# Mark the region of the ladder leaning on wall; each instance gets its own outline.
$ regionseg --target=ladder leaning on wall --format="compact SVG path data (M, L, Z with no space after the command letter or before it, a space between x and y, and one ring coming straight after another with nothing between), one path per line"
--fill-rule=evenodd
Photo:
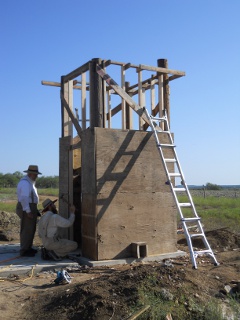
M163 117L158 118L153 116L149 114L146 108L144 108L146 115L149 120L155 139L158 150L162 160L163 164L167 177L166 184L170 185L181 221L182 225L189 249L193 268L197 269L197 265L196 258L202 255L207 255L211 257L215 266L219 264L216 259L214 254L206 238L201 221L201 219L198 215L193 201L184 177L184 176L176 151L173 139L170 130L168 118L166 112ZM160 143L158 135L159 130L157 128L161 122L165 122L167 130L163 130L168 136L169 143ZM205 248L204 250L194 250L192 239L200 237ZM171 158L166 158L165 156L164 149L171 149L174 156ZM180 202L178 195L179 193L183 194L187 196L188 202ZM175 184L172 180L176 178L180 178L182 187L175 187ZM171 170L169 164L175 164L172 166L173 170ZM182 211L189 209L189 211L185 213ZM195 224L193 229L192 223Z
M169 125L169 122L166 114L162 117L154 117L148 113L147 109L141 107L103 70L97 65L97 73L106 81L109 86L127 102L132 109L150 125L154 135L156 143L167 177L167 184L170 185L181 221L184 232L190 253L193 268L197 270L197 262L196 260L198 256L207 255L212 259L215 266L219 265L211 248L206 238L200 218L197 213L190 193L184 177L176 151ZM194 250L192 239L201 239L205 249L203 250ZM158 132L165 132L168 136L169 143L165 144L159 142ZM180 202L178 195L180 192L183 193L187 196L188 202ZM173 152L173 158L166 158L165 155L164 149L171 149ZM175 187L175 183L171 181L178 177L181 179L182 187ZM166 124L164 128L168 129L163 131L161 127L162 122ZM173 168L172 173L168 164L173 164L171 167ZM184 210L191 210L185 213ZM195 224L193 229L192 224Z

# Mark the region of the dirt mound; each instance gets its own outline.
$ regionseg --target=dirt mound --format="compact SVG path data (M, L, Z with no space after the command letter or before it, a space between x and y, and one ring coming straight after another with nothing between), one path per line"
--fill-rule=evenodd
M30 303L25 311L25 319L66 319L107 320L128 319L147 306L151 306L139 319L166 319L166 315L170 313L174 320L194 319L198 320L205 319L220 319L218 311L212 311L213 307L211 300L214 296L224 308L228 309L227 294L224 290L226 284L230 283L235 272L234 267L224 266L217 268L208 263L202 264L198 270L193 270L187 258L167 260L164 263L154 263L118 266L114 268L91 268L80 270L78 274L74 273L73 284L51 287L45 295L37 298L38 303L36 305L36 296L29 297ZM79 284L75 280L82 272L90 274L91 279ZM211 313L214 317L207 317Z
M226 251L236 249L240 247L240 235L230 231L229 228L219 228L221 229L217 229L205 232L206 237L212 249L218 252ZM185 250L183 251L188 251L187 243L186 239L184 235L179 235L178 244L180 249ZM200 239L196 238L193 238L192 241L194 247L199 249L203 249L204 245L201 238Z
M0 212L0 241L9 241L18 240L19 238L20 219L19 218L15 213L11 213L5 212L1 211L3 212Z

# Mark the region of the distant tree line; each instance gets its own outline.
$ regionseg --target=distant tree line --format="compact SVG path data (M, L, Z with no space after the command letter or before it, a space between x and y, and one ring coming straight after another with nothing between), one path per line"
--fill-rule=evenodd
M9 173L5 174L0 173L0 187L3 188L12 188L17 187L17 185L20 179L25 175L18 171L17 171L12 174ZM59 186L59 177L57 176L41 176L43 177L38 176L38 178L36 181L36 187L39 188L58 188Z

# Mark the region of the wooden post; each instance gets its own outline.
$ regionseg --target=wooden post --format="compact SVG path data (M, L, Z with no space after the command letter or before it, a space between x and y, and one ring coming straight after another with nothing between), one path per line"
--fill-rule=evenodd
M169 94L169 78L168 74L163 74L163 92L164 108L167 112L167 113L169 124L170 127L170 111ZM158 65L158 67L160 67L168 69L168 63L167 59L158 59L157 63ZM166 130L166 122L165 125L164 130Z
M132 109L129 105L129 104L126 103L126 129L133 129L133 124L132 113ZM130 82L125 82L125 88L127 93L129 94L128 89L130 86Z
M70 146L72 142L73 132L73 124L71 119L65 107L63 100L61 99L62 126L62 137L60 140L60 148L59 153L60 157L59 162L59 181L62 181L59 185L59 212L62 217L68 218L69 214L69 208L66 204L61 198L62 197L70 203L73 203L73 157L71 149L70 151ZM61 77L61 93L68 105L72 112L73 106L73 80L65 81L64 77ZM73 239L72 228L68 230L63 230L60 232L62 236Z
M121 104L122 108L122 128L123 130L126 129L126 102L122 97L121 101L122 100ZM121 66L121 86L124 91L125 89L125 70L124 66Z
M145 88L143 88L142 83L142 71L140 68L137 70L138 74L138 103L141 108L146 107L145 104ZM139 117L139 130L143 130L144 121L143 121L142 117Z
M82 111L81 109L82 121L82 129L85 130L86 128L86 73L82 73L81 78L81 83L82 87L81 94L81 105Z
M97 58L95 58L90 61L89 68L90 91L90 128L99 127L103 127L103 101L102 92L103 94L102 87L102 80L101 78L96 71L96 64L100 65L101 63L101 59Z
M108 128L111 128L112 110L111 103L111 90L108 90L107 93L107 99L108 109L107 107L108 115Z

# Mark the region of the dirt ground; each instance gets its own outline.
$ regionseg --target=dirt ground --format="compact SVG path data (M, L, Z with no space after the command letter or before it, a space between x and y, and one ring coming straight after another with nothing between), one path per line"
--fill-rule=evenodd
M112 267L90 267L77 265L73 268L67 270L72 278L71 284L57 285L53 282L56 277L56 270L44 272L34 275L29 274L20 276L14 275L8 278L0 278L1 285L0 304L0 319L52 319L89 319L94 320L139 319L221 319L208 317L201 308L214 298L220 303L225 319L240 319L238 312L235 318L232 314L232 299L238 296L240 277L240 253L239 249L240 241L240 235L234 234L227 228L205 232L220 264L217 268L205 257L198 258L198 270L193 270L189 256L168 260L163 262L139 263L128 265L119 265ZM0 212L0 239L2 243L19 241L19 231L18 220L12 215ZM188 252L184 235L178 234L178 249ZM162 301L161 305L155 305L158 298ZM39 240L36 236L35 245L40 245ZM197 242L193 245L199 247Z

